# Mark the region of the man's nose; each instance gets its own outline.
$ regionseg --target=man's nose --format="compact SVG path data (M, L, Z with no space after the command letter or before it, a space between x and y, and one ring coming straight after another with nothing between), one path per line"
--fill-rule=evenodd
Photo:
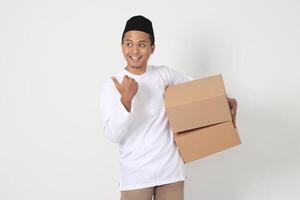
M137 45L133 45L133 51L134 53L138 53L139 51L139 46Z

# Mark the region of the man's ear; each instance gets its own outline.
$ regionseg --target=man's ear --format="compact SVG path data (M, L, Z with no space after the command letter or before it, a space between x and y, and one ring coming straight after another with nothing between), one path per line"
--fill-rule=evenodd
M154 44L150 47L152 48L151 54L153 54L155 49L155 45Z

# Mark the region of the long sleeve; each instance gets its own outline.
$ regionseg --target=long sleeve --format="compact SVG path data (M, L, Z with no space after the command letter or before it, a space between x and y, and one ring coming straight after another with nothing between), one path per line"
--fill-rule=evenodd
M166 86L174 85L177 84L193 80L193 78L192 77L179 72L171 68L164 66L162 66L159 71L160 72L162 76Z
M114 86L112 81L104 84L101 90L100 97L100 105L103 128L109 140L110 141L116 143L120 143L123 137L126 135L128 127L130 123L131 119L131 113L127 111L121 101L121 97L119 93Z
M162 67L149 65L144 73L139 75L131 73L125 69L114 75L120 83L126 75L136 81L138 85L138 89L132 101L131 111L127 112L120 100L121 96L115 86L112 80L107 81L106 84L102 84L101 97L101 107L104 131L109 140L118 144L120 157L119 163L120 167L119 185L121 191L138 189L157 185L161 185L184 180L185 176L184 163L176 146L171 129L169 125L164 104L164 94L166 86L166 80L165 73L168 70L162 70Z

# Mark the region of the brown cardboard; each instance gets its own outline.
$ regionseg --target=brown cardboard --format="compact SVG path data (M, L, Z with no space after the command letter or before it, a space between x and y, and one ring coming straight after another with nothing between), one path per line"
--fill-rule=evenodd
M241 142L237 130L233 126L232 122L225 122L218 124L209 126L180 133L175 133L175 141L179 149L181 155L185 164L190 162L207 156L221 151L240 144Z
M237 130L233 125L229 106L227 100L224 83L221 75L216 75L201 79L184 83L171 86L167 88L165 95L165 105L169 121L174 134L175 141L185 163L207 156L226 149L237 145L241 143Z
M217 75L193 81L186 82L168 87L165 94L165 101L166 109L170 124L173 132L179 132L188 130L209 125L232 120L228 104L222 77L221 75Z

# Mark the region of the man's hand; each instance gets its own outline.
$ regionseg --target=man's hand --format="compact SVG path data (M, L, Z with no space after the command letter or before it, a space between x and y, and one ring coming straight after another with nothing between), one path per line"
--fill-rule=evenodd
M133 79L125 75L123 79L122 83L119 83L117 79L115 77L111 77L114 83L116 88L119 92L121 95L121 101L125 107L128 112L130 112L131 108L131 102L133 98L137 92L138 88L138 86L137 82Z
M230 108L231 113L234 127L236 128L236 117L237 107L237 103L236 99L227 97L228 103L228 104Z

